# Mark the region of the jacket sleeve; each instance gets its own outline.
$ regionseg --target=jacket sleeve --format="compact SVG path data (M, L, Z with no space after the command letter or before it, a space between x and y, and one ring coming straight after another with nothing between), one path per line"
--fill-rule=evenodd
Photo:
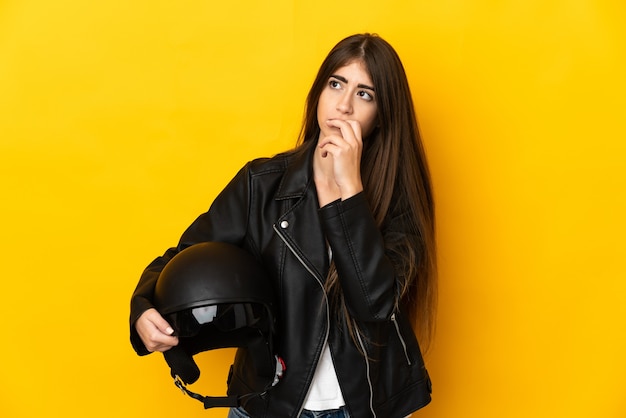
M249 175L248 164L239 172L216 198L207 212L199 216L187 229L181 237L177 246L169 249L161 256L152 261L144 271L131 298L130 317L130 336L131 344L139 355L144 355L149 353L139 337L134 325L139 316L148 309L154 307L152 301L155 286L160 273L169 260L182 250L197 243L211 241L225 242L241 246L246 235L249 209Z
M388 320L392 313L395 302L396 276L393 264L386 254L382 235L376 225L363 192L343 201L338 200L320 209L320 218L326 237L333 252L333 256L348 309L355 319L365 321L381 321Z

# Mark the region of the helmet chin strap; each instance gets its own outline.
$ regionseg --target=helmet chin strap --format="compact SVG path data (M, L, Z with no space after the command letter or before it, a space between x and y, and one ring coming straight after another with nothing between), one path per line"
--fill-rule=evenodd
M184 383L178 376L174 376L174 384L185 394L203 403L205 409L216 407L236 407L240 406L242 397L236 395L219 397L203 396L199 394L193 392L186 388Z
M172 370L171 374L174 379L174 384L185 394L203 403L205 409L216 407L238 407L246 404L249 399L258 396L262 397L273 387L280 381L286 368L284 361L279 357L275 355L276 364L274 380L261 392L252 393L243 395L235 395L215 397L211 396L204 396L187 389L186 384L195 382L199 376L199 370L194 362L184 355L182 350L179 351L179 347L174 347L164 353L166 359ZM178 370L181 370L187 376L180 376L174 373L172 365L176 365ZM184 363L187 368L181 368L180 364ZM194 370L198 370L196 375Z
M163 355L167 363L171 370L171 375L181 381L181 383L187 384L191 384L197 381L200 375L200 371L197 365L192 358L184 349L179 346L175 346L164 352Z

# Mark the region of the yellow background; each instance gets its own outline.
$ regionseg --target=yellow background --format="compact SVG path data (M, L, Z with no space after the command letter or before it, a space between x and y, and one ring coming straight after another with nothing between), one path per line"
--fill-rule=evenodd
M225 410L207 411L174 388L161 355L137 358L128 343L128 300L145 265L171 245L246 160L291 148L298 132L304 99L321 60L339 39L356 32L378 32L396 47L407 68L431 167L437 200L441 275L438 335L426 360L434 382L433 403L415 416L435 418L626 417L626 220L626 33L624 0L479 0L214 2L209 0L157 1L3 0L0 4L0 194L1 198L0 407L1 417L225 417ZM231 350L200 354L202 377L192 388L206 394L225 394L224 382Z

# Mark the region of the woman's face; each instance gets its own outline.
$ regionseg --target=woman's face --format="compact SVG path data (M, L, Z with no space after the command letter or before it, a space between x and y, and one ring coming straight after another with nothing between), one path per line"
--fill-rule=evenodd
M317 117L322 137L337 133L338 128L328 126L327 121L335 119L356 121L361 125L362 138L368 137L376 125L377 107L376 94L369 74L361 61L353 61L337 69L329 78L326 85L319 98L317 109Z

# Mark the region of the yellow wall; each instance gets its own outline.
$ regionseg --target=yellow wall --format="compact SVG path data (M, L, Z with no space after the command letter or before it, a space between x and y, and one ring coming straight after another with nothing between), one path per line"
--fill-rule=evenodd
M1 279L0 417L118 417L225 416L224 410L207 411L174 388L161 356L136 357L128 344L128 300L143 266L172 244L246 160L290 148L298 131L304 98L318 65L334 42L353 32L377 31L397 48L407 68L432 169L438 206L441 277L439 331L427 362L434 381L434 402L415 416L437 418L626 417L626 269L626 221L626 82L626 7L623 0L512 1L450 0L216 2L204 0L162 1L6 0L0 3L0 111ZM195 390L222 395L230 351L199 355L204 373Z

